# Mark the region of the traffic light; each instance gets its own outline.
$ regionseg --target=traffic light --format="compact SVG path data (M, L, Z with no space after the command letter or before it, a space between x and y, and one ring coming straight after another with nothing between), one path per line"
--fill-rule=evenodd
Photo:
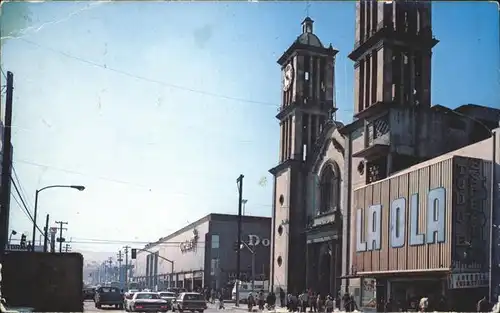
M131 249L131 259L136 259L137 251L137 249Z
M239 242L234 242L233 247L234 250L236 251L240 250L238 243Z
M27 235L23 234L21 236L20 244L21 248L25 248L26 246L26 236Z

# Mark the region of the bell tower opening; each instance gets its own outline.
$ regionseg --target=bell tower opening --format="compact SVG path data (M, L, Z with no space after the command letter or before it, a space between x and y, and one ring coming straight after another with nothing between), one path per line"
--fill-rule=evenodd
M379 103L392 103L398 105L431 107L431 64L432 48L439 42L433 36L431 26L431 3L423 1L397 1L385 2L369 0L356 3L356 37L354 50L349 54L349 58L355 62L355 116L372 106Z

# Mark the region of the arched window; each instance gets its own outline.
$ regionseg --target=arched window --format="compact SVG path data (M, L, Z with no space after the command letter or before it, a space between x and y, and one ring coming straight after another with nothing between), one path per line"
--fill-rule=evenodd
M330 163L326 165L321 174L320 183L320 196L321 194L319 213L333 212L340 209L340 174L338 168L335 164Z

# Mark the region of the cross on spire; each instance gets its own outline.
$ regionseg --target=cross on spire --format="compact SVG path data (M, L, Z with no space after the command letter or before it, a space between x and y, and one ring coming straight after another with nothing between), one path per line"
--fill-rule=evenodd
M309 10L311 5L309 1L307 0L306 3L305 11L306 15L306 17L309 17Z

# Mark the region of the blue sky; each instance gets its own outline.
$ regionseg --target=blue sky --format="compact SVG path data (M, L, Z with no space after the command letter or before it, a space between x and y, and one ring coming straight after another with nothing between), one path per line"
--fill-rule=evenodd
M122 245L77 243L91 238L135 241L153 241L211 212L235 213L237 209L237 175L245 174L244 198L248 199L247 213L271 216L272 176L267 172L278 160L278 121L274 118L280 99L281 74L276 60L300 33L300 23L305 16L306 2L259 3L235 2L207 3L125 2L117 3L47 2L43 3L8 3L3 5L3 36L16 37L2 40L2 70L15 73L14 116L14 166L31 210L36 189L50 184L82 184L88 188L84 191L53 189L42 193L39 202L39 221L49 212L52 220L69 221L66 237L74 240L73 248L98 251L114 251ZM467 103L495 106L499 104L499 21L496 3L435 3L433 9L433 26L436 37L442 41L434 48L432 103L453 107ZM336 66L338 118L346 123L351 120L353 100L353 63L346 58L354 43L354 2L313 2L308 11L315 22L315 31L325 45L331 42L340 51ZM13 201L11 212L11 228L27 234L31 232L30 222ZM267 184L260 183L265 176Z

